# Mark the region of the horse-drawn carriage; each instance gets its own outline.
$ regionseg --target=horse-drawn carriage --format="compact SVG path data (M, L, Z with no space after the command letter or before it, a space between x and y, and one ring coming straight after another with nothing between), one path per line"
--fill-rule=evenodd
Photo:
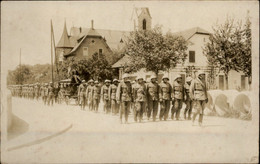
M59 98L59 102L65 101L67 105L69 104L73 104L78 105L78 87L80 84L81 80L79 78L75 80L75 78L71 78L73 79L69 79L61 80L59 81L61 89L60 90L59 96L58 96Z

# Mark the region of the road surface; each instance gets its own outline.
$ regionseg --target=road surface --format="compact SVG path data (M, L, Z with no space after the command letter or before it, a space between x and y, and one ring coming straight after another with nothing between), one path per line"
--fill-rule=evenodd
M204 124L202 128L197 125L193 127L191 121L182 120L180 121L160 121L152 122L145 119L143 123L135 123L131 114L129 124L119 124L119 116L113 116L109 114L104 114L101 107L99 113L95 113L88 111L83 111L77 106L59 105L55 104L54 107L44 106L42 102L16 98L13 98L13 113L21 123L13 131L11 136L3 145L1 156L2 162L11 163L64 163L107 162L113 163L130 162L169 162L173 163L188 162L194 162L198 163L205 162L258 162L258 137L256 127L258 124L254 121L248 121L208 116L204 116Z

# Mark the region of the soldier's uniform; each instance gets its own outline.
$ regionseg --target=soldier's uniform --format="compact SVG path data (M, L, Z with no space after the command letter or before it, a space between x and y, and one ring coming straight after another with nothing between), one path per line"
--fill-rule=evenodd
M207 90L206 83L200 80L199 77L195 78L197 79L192 80L190 88L190 97L194 104L193 105L193 115L192 122L194 123L195 120L197 115L199 114L199 123L200 127L202 125L203 115L206 103L208 102ZM199 71L197 76L205 75L205 73Z
M58 104L61 104L65 97L65 95L64 97L65 91L63 83L60 84L60 89L58 93Z
M46 82L44 89L44 95L43 100L45 105L47 105L48 99L48 85Z
M122 124L122 117L124 114L125 119L125 123L128 123L128 116L132 99L132 89L130 81L129 81L125 80L127 81L122 81L118 86L116 96L117 102L120 103L120 121ZM127 75L123 75L123 79L127 78L128 77Z
M142 116L146 106L145 105L147 104L145 104L147 100L147 92L145 84L142 82L139 81L144 78L141 77L139 77L137 78L138 82L137 84L133 90L133 98L135 103L134 114L134 120L137 121L137 117L140 123L142 120Z
M93 94L94 82L95 81L91 80L89 82L90 85L87 87L86 92L86 99L88 100L86 100L88 103L89 110L93 111L91 110L95 109L93 107Z
M159 92L160 108L161 108L160 111L159 118L161 121L164 116L164 120L167 120L170 107L171 97L171 93L172 89L171 85L167 82L162 82L159 86ZM168 77L164 76L162 79L162 80L166 79L170 79Z
M180 113L182 106L184 98L184 87L181 81L178 82L177 80L182 78L181 77L179 74L174 81L173 83L172 90L172 96L173 102L172 100L173 105L171 110L172 112L171 119L174 119L174 113L177 121L178 120L179 120Z
M85 109L86 97L86 88L84 82L85 84L85 80L83 80L81 84L79 86L78 91L79 103L81 107L81 109Z
M111 104L112 114L116 114L118 113L119 105L116 100L116 96L117 86L118 88L117 81L118 83L117 79L114 79L113 82L114 83L109 86L108 94L109 98Z
M99 105L100 99L100 95L101 89L99 85L98 81L95 81L95 86L93 88L93 97L92 95L93 103L94 111L98 112Z
M157 114L158 110L159 93L159 87L158 83L154 82L153 83L152 81L148 83L147 88L147 99L148 109L147 116L149 121L151 115L151 111L152 113L153 121L157 120L156 119ZM150 78L152 79L156 79L156 77L154 76Z
M184 113L184 119L186 119L186 114L188 111L188 120L191 120L192 106L192 101L191 101L189 89L190 89L190 83L192 80L192 78L191 77L187 77L186 82L184 86L184 90L185 100L186 107Z
M102 86L101 91L101 97L104 104L104 112L108 113L109 111L110 113L110 106L109 95L108 91L109 93L110 81L111 80L105 80L105 84Z
M51 82L48 88L48 105L51 105L49 104L53 105L54 99L54 88L53 87Z

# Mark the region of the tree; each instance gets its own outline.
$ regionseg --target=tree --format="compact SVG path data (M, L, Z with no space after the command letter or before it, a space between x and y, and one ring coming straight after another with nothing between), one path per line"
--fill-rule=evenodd
M165 35L163 35L161 26L156 26L151 30L147 30L135 31L131 32L130 36L127 42L126 54L129 55L131 60L129 62L128 68L125 72L135 72L145 67L146 71L151 71L158 75L159 70L163 71L167 71L171 68L176 66L176 64L183 62L187 56L186 49L187 51L187 41L183 37L179 36L175 36L169 32Z
M15 70L11 71L9 69L7 79L7 84L10 85L25 84L28 80L30 78L31 74L30 66L26 65L20 65L22 66L18 66Z
M216 66L220 69L219 70L224 72L227 85L226 84L226 89L228 89L228 74L232 69L238 71L239 71L238 65L236 64L237 54L237 49L234 47L238 47L237 46L234 41L235 37L235 31L236 29L234 25L234 19L227 18L224 24L220 25L215 25L217 26L213 28L214 33L209 37L209 41L206 45L203 51L206 56L211 66Z
M92 55L91 59L87 61L87 69L91 77L96 80L100 80L111 79L113 75L113 69L112 71L111 66L108 61L105 55L102 53L100 54L96 53Z
M251 29L251 23L249 15L249 11L248 14L246 18L246 22L245 22L243 31L242 35L244 39L243 50L240 57L242 58L241 61L243 61L239 64L241 64L241 69L248 78L249 85L251 85L252 73L252 53L251 48L252 44Z
M224 23L225 24L217 25L213 29L214 33L210 36L209 41L204 48L203 52L207 57L210 66L216 67L225 74L226 84L227 82L226 89L228 89L228 75L231 70L239 71L243 71L247 75L251 75L251 35L250 22L248 19L245 25L245 29L242 28L242 21L237 21L235 25L234 20L228 17Z

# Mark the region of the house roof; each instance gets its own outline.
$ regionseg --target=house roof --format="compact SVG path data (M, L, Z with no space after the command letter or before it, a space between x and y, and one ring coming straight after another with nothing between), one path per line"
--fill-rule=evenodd
M116 68L123 67L129 62L130 58L130 56L128 55L123 56L121 59L119 59L114 65L113 63L112 68Z
M74 46L72 45L71 45L68 34L66 26L66 22L65 21L64 26L63 32L61 38L58 43L56 47L63 48L71 48Z
M211 33L199 27L195 27L193 28L182 31L174 33L172 34L177 35L184 37L184 39L188 40L195 34L201 34L208 35Z
M111 49L122 49L124 46L128 36L130 35L130 31L109 30L103 29L94 29L95 33L92 32L94 31L90 28L72 27L70 33L71 35L70 39L72 43L71 44L75 46L77 45L79 39L82 39L84 36L89 35L93 36L91 35L97 36L99 35L103 37L106 41L106 42Z

